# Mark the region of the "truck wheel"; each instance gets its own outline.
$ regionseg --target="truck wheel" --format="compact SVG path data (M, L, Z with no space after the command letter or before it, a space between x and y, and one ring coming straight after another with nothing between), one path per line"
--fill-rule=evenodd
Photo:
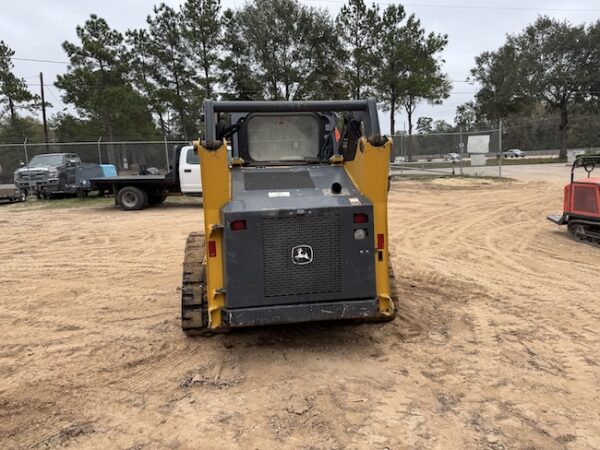
M149 195L148 197L148 201L149 205L157 205L162 203L166 200L167 196L165 195L159 194L155 194L153 195Z
M140 210L144 208L147 204L148 200L146 192L136 187L132 186L128 186L123 188L118 192L117 197L117 201L123 210Z

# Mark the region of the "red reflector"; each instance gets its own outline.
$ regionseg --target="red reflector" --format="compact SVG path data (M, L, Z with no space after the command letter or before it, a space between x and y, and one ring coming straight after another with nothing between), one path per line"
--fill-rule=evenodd
M216 241L212 240L211 239L208 243L208 253L209 257L216 257L217 253L216 245Z
M382 250L384 249L384 243L385 245L384 238L384 234L380 233L381 234L377 234L377 249Z
M366 214L362 213L357 213L359 214L354 214L354 223L367 223L368 221L368 217Z
M244 220L236 220L231 223L231 230L237 231L242 230L246 230L246 221Z

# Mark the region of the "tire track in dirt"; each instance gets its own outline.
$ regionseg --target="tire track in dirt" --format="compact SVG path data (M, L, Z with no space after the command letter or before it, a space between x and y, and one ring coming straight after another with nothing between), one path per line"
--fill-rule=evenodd
M598 249L576 247L546 223L543 214L560 207L560 186L541 183L512 183L474 188L393 182L390 197L390 247L400 301L397 321L385 324L321 324L253 329L207 339L188 339L181 335L177 321L181 260L186 234L201 227L200 209L161 207L135 215L109 209L11 211L0 225L8 238L0 248L0 256L16 256L0 269L0 280L9 280L7 301L0 304L0 363L10 367L0 377L0 409L8 412L0 421L0 447L142 448L191 447L205 441L217 448L293 448L600 448L600 428L596 415L600 338L598 332L599 306L593 294L600 289L594 269ZM67 225L75 225L73 233L63 240ZM35 231L44 226L43 240Z

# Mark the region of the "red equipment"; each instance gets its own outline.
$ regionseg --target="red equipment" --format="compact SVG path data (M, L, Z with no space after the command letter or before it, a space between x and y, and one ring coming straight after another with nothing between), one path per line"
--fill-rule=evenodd
M598 163L600 166L600 155L584 155L576 158L571 171L571 183L564 188L564 211L562 215L552 214L546 218L559 225L566 225L570 234L579 239L600 244L600 178L590 176ZM587 173L587 178L575 180L574 176L576 168L583 168Z

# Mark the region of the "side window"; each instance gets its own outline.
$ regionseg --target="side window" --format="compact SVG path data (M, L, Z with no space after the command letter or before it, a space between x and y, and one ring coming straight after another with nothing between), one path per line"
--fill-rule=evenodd
M189 164L199 165L200 163L199 159L199 155L195 153L193 148L189 149L188 150L186 156L186 163Z

